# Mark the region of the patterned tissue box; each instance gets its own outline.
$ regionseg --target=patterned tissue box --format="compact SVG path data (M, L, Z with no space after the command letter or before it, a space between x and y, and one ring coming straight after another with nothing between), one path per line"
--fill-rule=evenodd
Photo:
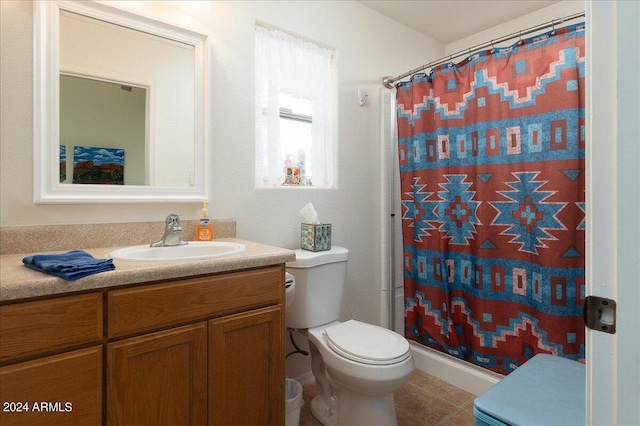
M305 250L316 252L330 250L331 248L331 224L313 224L301 223L301 248Z

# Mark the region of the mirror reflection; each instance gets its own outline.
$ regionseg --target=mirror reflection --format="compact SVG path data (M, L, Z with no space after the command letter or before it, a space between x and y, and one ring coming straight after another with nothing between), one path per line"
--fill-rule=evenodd
M144 185L148 184L146 153L146 140L147 88L69 75L61 74L60 79L60 183L89 184Z
M65 177L63 183L144 185L177 187L194 185L194 46L65 10L60 10L60 146L65 152ZM123 166L119 176L117 166ZM105 157L112 157L115 162L111 162Z

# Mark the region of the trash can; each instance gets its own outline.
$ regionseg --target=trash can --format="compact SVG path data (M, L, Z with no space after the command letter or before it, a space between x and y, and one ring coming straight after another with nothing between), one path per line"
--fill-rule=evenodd
M286 378L285 381L285 400L286 411L285 426L298 426L300 418L300 409L304 403L302 397L302 386L298 381Z

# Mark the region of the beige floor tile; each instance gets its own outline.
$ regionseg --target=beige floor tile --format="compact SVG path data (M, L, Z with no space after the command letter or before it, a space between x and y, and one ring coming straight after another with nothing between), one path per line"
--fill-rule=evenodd
M423 389L428 392L440 397L458 406L464 405L475 398L475 395L458 388L445 381L416 369L412 374L408 382Z
M408 383L394 394L398 426L434 426L460 408L412 384Z
M310 404L313 397L317 395L317 391L316 387L315 382L303 385L303 398L304 404L301 408L300 417L300 426L323 426L314 416L311 411Z
M440 423L436 426L474 426L474 417L473 412L469 412L463 409L462 409L449 417L445 419Z
M442 421L438 426L474 426L473 400L465 405L456 412Z

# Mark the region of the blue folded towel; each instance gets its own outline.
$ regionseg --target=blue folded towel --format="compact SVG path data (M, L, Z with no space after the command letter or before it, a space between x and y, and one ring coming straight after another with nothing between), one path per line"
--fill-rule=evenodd
M81 250L75 250L66 253L46 255L34 255L25 257L22 261L25 266L31 269L41 272L55 275L67 280L76 280L94 274L115 269L112 259L98 259L86 252Z

